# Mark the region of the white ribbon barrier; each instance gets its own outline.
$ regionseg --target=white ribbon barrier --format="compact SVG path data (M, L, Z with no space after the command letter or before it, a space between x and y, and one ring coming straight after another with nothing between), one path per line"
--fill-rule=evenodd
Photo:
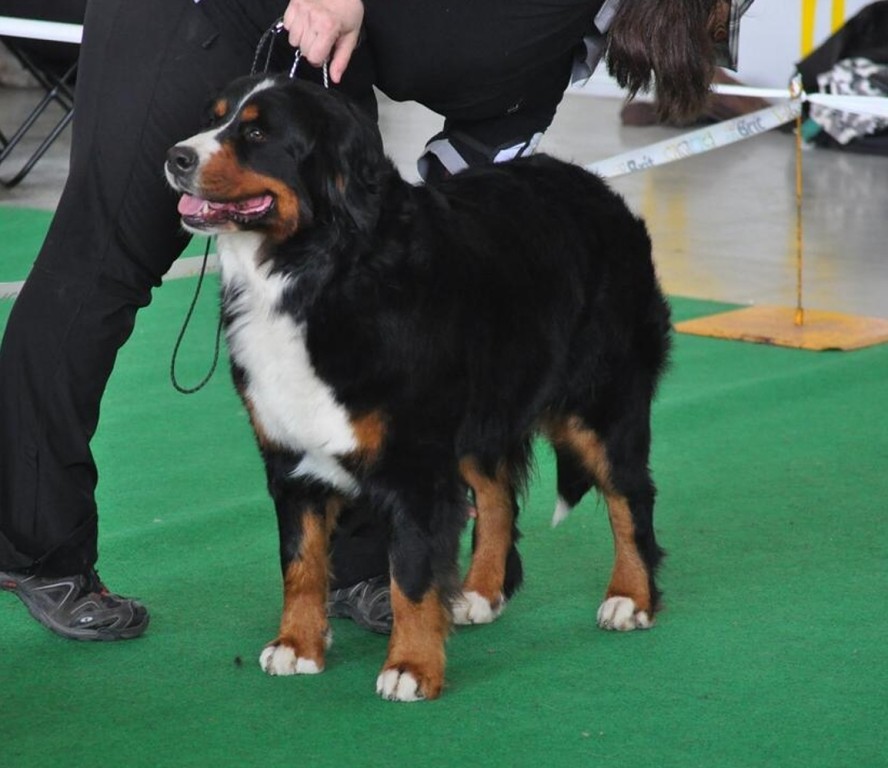
M888 118L888 97L838 95L802 92L797 79L791 89L756 88L736 85L713 85L713 92L729 95L790 99L779 104L642 148L628 151L619 155L586 165L586 169L607 178L630 174L711 151L761 134L779 127L797 118L805 101L841 111L875 115ZM625 95L625 92L615 86L602 88L602 84L597 84L594 95ZM573 92L582 93L583 89L577 87Z
M605 178L611 178L646 170L654 167L708 152L767 132L797 118L802 108L801 100L796 99L688 133L587 165L586 169Z
M0 16L0 35L22 38L80 44L82 36L82 25L5 16Z
M811 93L800 92L801 100L840 111L872 115L880 117L888 117L888 97L855 95L841 95L815 92ZM781 98L794 97L794 93L785 89L753 88L745 86L725 85L718 85L713 87L714 92L727 95L747 96L765 98Z

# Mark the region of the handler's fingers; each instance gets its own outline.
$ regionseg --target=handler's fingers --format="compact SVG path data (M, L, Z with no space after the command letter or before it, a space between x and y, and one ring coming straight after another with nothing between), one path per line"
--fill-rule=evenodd
M340 37L334 48L334 52L330 62L329 71L330 77L334 83L339 83L347 67L353 52L357 45L360 35L359 30Z
M335 43L343 32L343 22L334 9L323 3L304 0L291 0L283 16L284 26L287 30L290 45L301 50L303 56L316 66L328 59Z
M295 6L291 2L285 10L282 18L284 27L288 30L291 28L296 20L298 12Z
M300 49L303 55L313 66L319 66L325 61L329 59L338 37L338 31L332 26L324 23L320 24L315 23L307 31L302 34L300 42L294 44L292 33L290 37L290 44Z
M363 15L363 5L361 0L290 0L283 14L283 24L287 31L289 43L300 50L302 54L311 64L318 66L332 57L331 65L333 81L338 83L358 42Z
M287 31L288 35L288 40L293 47L297 47L299 42L307 29L309 22L308 11L302 3L290 2L285 11L282 18L284 27Z

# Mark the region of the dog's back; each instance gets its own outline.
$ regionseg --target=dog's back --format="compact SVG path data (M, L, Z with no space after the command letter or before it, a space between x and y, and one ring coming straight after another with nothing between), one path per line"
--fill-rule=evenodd
M373 349L374 360L386 370L402 370L403 391L389 380L386 407L408 414L418 440L424 420L439 439L452 440L452 455L506 455L525 443L543 414L554 408L578 407L592 399L626 397L626 375L637 379L638 396L651 398L668 352L669 312L657 283L646 226L602 180L576 166L542 155L499 166L471 169L432 187L413 188L383 214L362 259L340 277L341 287L318 301L318 328L336 327L335 336L315 336L320 369L344 388L360 374L353 368L343 367L336 352L348 337L353 345ZM342 315L342 295L349 291L360 306L351 316ZM326 349L338 361L337 372L323 364ZM361 292L348 287L373 282L373 289Z
M629 629L649 626L660 599L654 575L662 554L653 534L654 486L648 470L651 402L668 357L670 333L669 309L657 282L646 226L601 179L577 167L540 154L502 166L473 169L422 191L415 216L428 220L412 247L428 252L426 279L413 282L425 294L416 299L439 326L432 349L437 363L449 360L449 371L431 364L422 402L439 418L452 409L457 422L456 455L473 457L462 463L463 475L474 488L485 488L478 506L496 519L510 506L511 534L486 533L481 513L476 531L475 552L505 551L508 565L500 581L499 564L474 562L456 607L458 622L490 621L521 583L514 495L523 485L531 449L530 438L539 429L549 437L557 456L559 498L553 521L558 524L593 486L605 495L616 540L617 558L607 599L599 611L599 623L606 628Z

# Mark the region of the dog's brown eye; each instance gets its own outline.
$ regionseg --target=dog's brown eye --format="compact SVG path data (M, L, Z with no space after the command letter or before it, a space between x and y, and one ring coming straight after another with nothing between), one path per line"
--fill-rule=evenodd
M266 137L264 132L259 128L255 126L247 126L244 131L244 138L249 141L258 143L264 141Z

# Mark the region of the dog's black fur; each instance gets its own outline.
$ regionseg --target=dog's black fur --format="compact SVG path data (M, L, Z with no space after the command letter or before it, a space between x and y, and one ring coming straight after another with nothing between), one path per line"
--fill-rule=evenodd
M615 569L598 622L608 628L649 627L659 599L654 574L661 555L653 530L654 487L649 473L650 405L669 350L669 312L656 280L646 226L603 181L580 168L542 155L498 166L470 169L433 187L409 185L384 155L377 129L342 96L299 81L253 79L237 80L216 102L214 122L206 134L171 149L166 174L175 188L196 198L223 203L214 210L179 207L189 230L219 232L225 322L231 347L234 380L252 417L278 515L285 586L285 606L279 638L263 653L263 667L276 674L321 670L324 662L326 557L322 552L341 499L361 496L391 519L391 558L395 625L378 689L387 699L433 698L441 691L451 600L457 594L457 544L467 516L466 485L473 487L477 503L476 558L458 601L461 621L491 620L520 581L515 498L525 484L533 436L542 431L555 445L562 508L573 507L593 485L606 497L617 546ZM294 399L299 385L256 363L241 329L255 316L253 294L284 278L286 285L263 311L303 331L304 347L292 340L274 349L274 363L306 353L312 371L353 429L354 445L338 452L308 438L286 439L268 411L269 391ZM300 470L308 453L321 471Z

